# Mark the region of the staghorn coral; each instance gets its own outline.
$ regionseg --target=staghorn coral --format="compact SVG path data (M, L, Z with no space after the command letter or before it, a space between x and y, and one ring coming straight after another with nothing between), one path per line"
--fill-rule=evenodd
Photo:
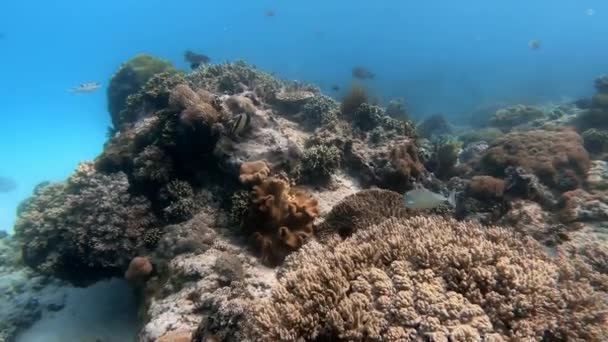
M494 200L501 199L503 196L505 188L505 181L491 176L474 176L471 180L467 185L466 190L467 195L475 198L479 200Z
M136 117L135 113L127 111L127 100L129 96L137 93L154 75L166 72L173 74L178 72L171 63L146 54L140 54L135 56L121 66L118 70L112 77L108 86L107 94L108 102L108 109L111 116L114 129L120 128L123 124L132 122Z
M311 180L318 181L327 180L336 172L340 165L340 151L336 146L318 145L305 150L302 157L302 171L303 175Z
M86 285L106 277L121 276L132 258L145 249L144 233L156 226L157 221L151 210L150 204L145 198L132 196L128 191L129 185L126 175L122 172L106 175L95 172L93 163L81 163L76 170L65 183L48 184L37 189L33 196L22 205L15 227L15 233L22 245L23 259L27 265L43 273L67 280L76 285Z
M408 219L390 219L368 229L358 231L350 239L325 245L311 242L287 260L270 298L255 301L246 323L247 330L254 341L293 341L310 340L387 341L454 340L459 341L542 340L605 340L608 336L606 298L593 286L600 275L576 260L565 258L555 261L546 254L537 242L504 229L486 227L470 222L460 222L434 217L415 217Z
M520 105L514 105L496 111L490 120L489 125L500 129L506 132L510 131L513 127L521 125L537 119L543 118L544 114L542 110L532 106Z
M557 187L559 182L559 171L572 170L577 177L584 177L590 165L589 155L582 145L582 140L579 135L572 131L561 131L555 132L535 130L526 132L516 132L510 133L498 139L485 151L480 164L481 169L491 175L500 177L504 175L505 169L510 166L521 167L534 173L542 182L551 187Z
M315 235L322 241L327 241L333 236L338 235L344 239L358 231L379 223L391 217L409 217L415 214L415 212L405 207L404 202L403 195L389 190L375 189L370 189L361 191L355 194L346 197L332 208L323 221L315 230Z
M265 264L274 265L279 264L288 253L299 248L313 233L313 223L318 214L317 201L308 193L300 189L290 187L288 183L280 179L272 177L266 179L260 184L253 187L251 204L248 214L243 223L243 231L250 236L254 248Z

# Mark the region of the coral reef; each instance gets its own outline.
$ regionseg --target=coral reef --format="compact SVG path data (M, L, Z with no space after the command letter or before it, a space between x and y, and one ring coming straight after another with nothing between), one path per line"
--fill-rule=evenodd
M485 142L489 144L493 143L497 139L503 135L503 132L499 129L491 127L487 127L485 128L480 128L475 130L469 131L459 135L459 139L464 143L462 144L466 146L472 143L479 142Z
M253 187L251 206L248 212L248 216L243 223L243 231L250 236L254 247L264 264L275 265L281 262L287 254L299 248L313 233L313 222L318 215L317 202L311 195L303 190L290 187L288 183L283 180L274 177L270 177Z
M267 162L264 160L258 160L256 161L245 162L241 164L239 174L239 179L242 184L259 184L270 175L270 169Z
M326 216L324 221L315 229L315 235L322 241L327 241L337 234L343 239L362 229L364 229L381 222L391 217L405 218L414 215L414 211L409 209L404 206L404 202L403 195L389 190L375 189L370 189L361 191L355 194L348 196L334 206Z
M429 139L437 135L441 136L442 135L451 134L452 130L449 124L441 114L434 114L424 119L416 128L420 136L421 137Z
M290 257L270 298L257 301L247 319L247 327L254 341L334 340L369 341L466 340L554 339L571 340L602 340L608 338L606 322L606 302L592 279L607 280L577 259L561 258L558 262L550 258L536 242L500 228L488 228L472 223L460 223L435 217L418 217L409 219L390 219L375 227L359 231L346 241L327 246L312 242Z
M126 271L125 270L124 278L131 283L135 283L139 282L144 281L149 277L153 270L153 266L150 261L147 257L138 256L132 259Z
M456 174L455 167L457 165L459 153L461 148L461 142L450 136L435 136L430 143L430 154L425 161L425 166L427 170L435 173L435 175L441 179L448 179Z
M304 151L302 158L301 173L311 181L323 181L328 179L336 172L340 165L341 156L340 155L340 150L334 146L318 145L309 148Z
M475 198L479 200L494 200L502 198L504 193L505 187L505 181L491 176L474 176L471 180L467 185L466 191L468 195Z
M341 102L340 110L342 115L346 117L352 117L358 109L362 104L367 102L368 98L367 91L362 87L358 85L353 85L348 92L344 97Z
M407 191L413 187L413 183L421 179L426 170L419 158L417 149L414 143L408 141L397 145L391 148L388 156L378 156L376 163L375 178L374 183L380 187L400 192Z
M156 226L157 221L151 210L149 201L144 198L130 195L128 191L129 183L124 173L105 175L96 172L92 163L82 163L65 183L54 183L38 187L33 196L21 205L15 228L16 237L22 244L23 259L26 264L45 274L53 275L69 281L76 285L86 285L106 277L121 276L132 258L138 255L145 247L143 236L146 231Z
M608 153L608 130L599 130L591 128L585 131L581 135L584 141L584 145L587 150L591 153Z
M572 171L571 175L578 178L584 177L589 168L590 162L588 154L582 145L582 139L574 131L561 131L553 132L536 130L525 132L516 132L510 133L496 140L484 154L480 165L481 169L491 175L499 177L504 176L505 169L510 166L520 167L532 172L544 183L553 188L557 188L563 172L568 170Z
M122 113L127 107L127 98L131 95L137 93L154 75L165 72L173 73L177 72L171 63L146 54L140 54L135 56L121 66L112 77L107 90L108 108L112 119L112 123L115 129L121 128L122 124L132 122L133 117L133 113Z
M302 107L301 122L306 125L309 125L316 128L316 127L328 125L335 123L337 119L339 108L339 106L336 101L329 97L324 95L317 95L308 101Z
M490 120L489 125L499 128L505 132L509 132L515 127L544 117L543 111L533 106L519 105L514 105L496 111Z

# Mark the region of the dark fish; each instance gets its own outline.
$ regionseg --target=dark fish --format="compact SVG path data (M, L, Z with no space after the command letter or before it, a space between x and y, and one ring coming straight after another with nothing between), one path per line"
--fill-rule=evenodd
M265 16L268 17L273 17L275 16L275 12L272 10L266 10L265 12Z
M340 90L340 87L337 85L333 85L331 88L331 90L336 91L336 92Z
M17 187L16 183L13 179L5 177L0 177L0 193L8 193L14 191Z
M184 57L186 61L191 64L190 65L191 69L197 69L200 65L204 64L208 64L210 62L210 58L207 56L203 54L196 53L192 51L189 50L184 53Z
M249 114L245 113L241 113L234 118L231 125L230 134L233 136L237 136L241 134L246 131L249 127L251 123L251 117Z
M533 39L535 40L530 40L528 44L530 48L534 50L539 49L541 44L539 40Z
M352 73L353 77L361 79L372 79L376 76L374 74L365 68L363 67L357 66L352 69Z

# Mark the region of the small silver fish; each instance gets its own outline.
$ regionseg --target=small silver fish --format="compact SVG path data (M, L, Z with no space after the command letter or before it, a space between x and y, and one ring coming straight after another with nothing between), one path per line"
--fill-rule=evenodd
M414 189L407 192L404 195L405 207L412 209L432 209L437 207L446 202L455 207L455 193L453 190L450 194L448 198L447 198L440 194L428 190L421 186L419 186Z
M251 117L249 114L245 113L241 113L236 116L232 121L231 125L230 134L233 136L237 136L245 132L249 127L251 123Z
M69 91L73 93L88 93L93 92L100 88L101 88L101 84L97 82L86 82L81 84L76 87L70 89Z

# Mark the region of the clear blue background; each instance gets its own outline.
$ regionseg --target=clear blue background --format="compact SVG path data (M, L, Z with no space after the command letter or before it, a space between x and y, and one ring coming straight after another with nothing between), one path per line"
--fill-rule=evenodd
M34 185L43 180L61 180L69 174L80 160L92 159L101 151L109 118L106 110L105 89L92 94L72 95L66 89L86 81L100 81L104 86L118 65L136 53L145 52L169 59L184 69L183 50L190 49L208 54L214 62L241 58L284 77L315 82L326 90L334 84L347 88L351 81L350 70L353 65L364 65L377 74L376 79L366 83L373 93L385 100L403 96L416 117L440 111L454 119L479 105L504 101L516 103L558 100L564 96L574 97L592 94L592 78L608 70L608 4L604 1L542 0L472 1L343 0L303 1L289 0L191 1L129 0L80 1L6 0L0 4L0 148L0 176L13 177L18 183L18 191L0 195L0 229L11 229L16 204L30 193ZM542 47L534 52L527 45L530 39L540 39ZM595 16L585 15L588 8L595 9ZM275 17L264 16L267 10L274 11Z

